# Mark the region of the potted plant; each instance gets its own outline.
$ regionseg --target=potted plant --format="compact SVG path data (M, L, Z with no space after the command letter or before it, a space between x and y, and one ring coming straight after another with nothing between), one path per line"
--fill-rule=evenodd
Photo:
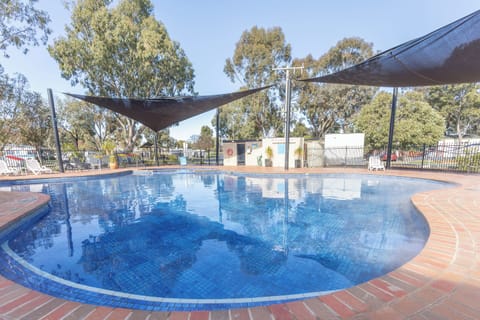
M303 153L303 150L301 146L297 147L294 152L296 158L295 161L295 168L301 168L301 161Z
M112 169L117 169L118 167L118 160L116 155L114 152L115 147L115 143L111 140L107 140L103 143L102 148L107 156L108 154L109 156L109 167Z
M118 169L119 165L118 164L118 160L116 155L115 154L111 154L109 158L109 165L110 169Z
M265 167L272 167L273 165L272 159L273 157L273 149L269 146L268 145L265 151L266 156L265 161Z

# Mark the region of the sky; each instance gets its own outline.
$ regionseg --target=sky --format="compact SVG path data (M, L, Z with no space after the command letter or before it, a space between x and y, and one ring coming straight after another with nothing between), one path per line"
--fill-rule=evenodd
M155 17L164 24L171 38L179 43L191 62L195 73L195 91L200 95L211 95L238 91L241 83L232 83L223 71L226 59L231 58L241 34L255 26L265 28L280 27L285 35L286 41L292 46L292 58L302 58L310 54L316 58L324 54L340 40L347 37L359 37L373 44L374 51L383 51L402 43L421 36L480 9L479 0L404 0L400 1L388 0L338 0L334 1L320 0L241 0L152 0ZM7 49L10 58L0 57L0 63L8 74L20 73L26 76L29 81L31 90L41 93L47 100L47 88L51 88L56 96L63 97L62 92L84 94L85 90L79 86L72 87L69 80L63 79L57 63L49 55L45 46L31 47L27 55L14 48ZM65 25L70 24L70 13L64 8L63 0L39 0L38 7L48 12L52 20L50 26L53 32L49 39L48 44L63 36ZM187 140L193 135L198 135L202 125L210 125L216 111L212 111L181 122L178 126L170 128L170 135L176 139Z

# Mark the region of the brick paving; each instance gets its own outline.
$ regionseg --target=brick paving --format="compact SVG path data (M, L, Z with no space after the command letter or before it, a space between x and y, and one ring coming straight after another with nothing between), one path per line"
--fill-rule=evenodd
M210 320L233 320L296 319L300 320L321 319L480 319L480 176L412 171L392 170L370 174L405 176L455 182L451 188L420 193L412 196L412 202L426 218L431 228L431 234L425 247L419 255L401 267L383 276L354 287L324 296L288 303L242 309L182 312L153 312L82 304L53 297L25 288L0 276L0 320L19 319L86 319L91 320L120 319ZM45 204L49 199L47 195L31 193L9 192L0 192L0 228L7 227ZM371 173L364 169L321 168L315 169L291 169L288 173ZM230 171L273 173L285 173L282 169L255 167L223 167L219 169ZM99 170L63 174L52 174L47 177L60 177L98 174ZM19 177L0 177L0 180L15 179ZM102 170L101 174L110 174L111 170ZM21 179L37 178L22 175Z

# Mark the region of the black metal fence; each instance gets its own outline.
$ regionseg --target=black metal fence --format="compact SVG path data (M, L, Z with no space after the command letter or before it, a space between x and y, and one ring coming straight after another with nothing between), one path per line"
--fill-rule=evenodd
M423 146L415 148L410 148L404 151L397 151L395 159L391 163L391 168L406 168L411 169L434 170L459 172L474 173L480 173L480 143L468 143L460 144L440 144L436 146Z
M441 143L435 146L420 146L394 150L391 156L391 168L395 169L402 168L409 169L442 171L468 173L480 173L480 143ZM315 148L309 147L305 155L305 167L332 167L336 166L367 167L369 156L377 156L385 162L387 157L385 150L367 151L361 147ZM7 146L0 153L0 159L16 172L26 172L25 159L37 159L39 163L53 170L58 171L58 164L54 150L44 149L36 150L29 146ZM65 170L76 170L99 169L108 167L109 159L100 152L92 151L65 151L62 155ZM141 167L156 166L155 160L141 152L133 153L118 153L117 156L120 167ZM216 165L216 158L214 153L207 153L186 158L186 164L203 165ZM169 165L180 164L180 158L176 155L162 154L159 159L159 165ZM223 165L223 155L220 154L219 164Z
M394 169L403 168L407 169L430 170L469 173L480 173L480 143L442 143L435 146L418 146L394 150L391 156L390 168ZM332 166L346 166L367 167L369 156L378 156L382 161L386 162L387 158L387 154L385 150L366 151L363 147L339 147L337 148L309 148L307 156L307 165L311 167Z
M4 161L13 172L22 173L27 173L26 162L27 159L35 159L42 165L55 171L59 171L55 150L43 148L37 150L33 147L29 146L7 145L0 153L0 160ZM75 170L86 170L107 168L109 165L109 156L97 151L63 151L62 156L64 171ZM151 153L146 153L141 152L123 153L116 153L116 157L120 168L133 167L141 167L156 166L157 162ZM215 153L195 154L187 158L187 164L202 165L216 165ZM158 165L177 165L181 163L178 155L166 154L160 154L158 160ZM219 164L223 163L222 156Z

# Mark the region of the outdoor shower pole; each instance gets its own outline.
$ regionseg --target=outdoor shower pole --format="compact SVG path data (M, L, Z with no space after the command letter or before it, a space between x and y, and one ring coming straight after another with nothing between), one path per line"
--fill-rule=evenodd
M396 86L393 90L392 100L391 113L390 121L389 136L388 140L387 153L386 168L390 170L391 164L391 157L393 140L394 130L395 117L397 101L398 88Z
M62 174L64 172L62 155L61 151L61 147L59 137L58 131L56 114L55 109L53 96L52 91L49 87L47 91L51 112L52 124L54 132L56 147L57 163L58 161L59 170Z

